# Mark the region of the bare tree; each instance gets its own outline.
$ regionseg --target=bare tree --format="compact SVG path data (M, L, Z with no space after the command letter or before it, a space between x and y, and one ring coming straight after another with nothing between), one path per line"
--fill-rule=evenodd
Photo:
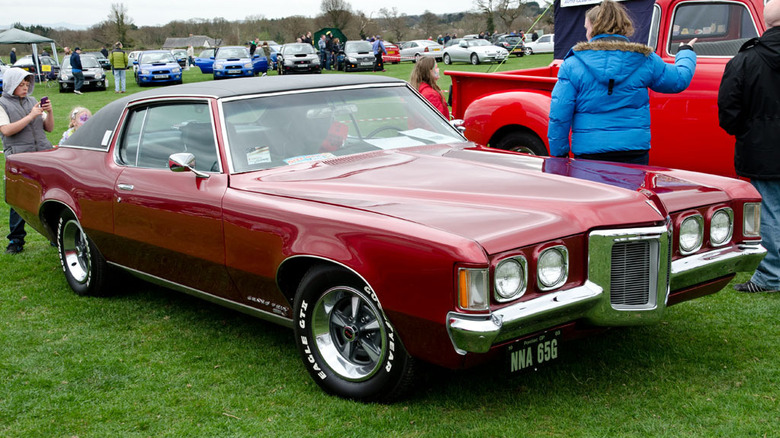
M505 29L503 30L510 30L513 26L516 19L524 14L526 10L526 5L520 0L496 0L495 11L496 14L501 20Z
M322 12L330 26L341 29L345 29L352 19L353 15L351 5L345 0L322 0L321 7Z
M407 23L407 15L404 13L399 13L397 7L393 7L392 9L382 8L379 11L380 16L383 18L384 24L394 38L393 41L403 41L405 32L409 27Z
M421 15L418 25L422 33L424 38L433 37L437 33L436 30L438 26L439 19L436 15L427 10Z
M362 11L356 11L355 18L357 21L358 32L361 40L365 40L370 34L371 27L375 27L375 23L372 19L371 15L366 16L366 14Z
M495 32L494 15L495 11L494 6L494 2L497 2L501 0L474 0L474 4L478 10L484 14L486 23L486 30L491 33Z
M129 17L127 6L123 3L112 3L110 12L107 21L111 29L111 35L116 41L120 41L128 45L132 45L132 42L129 37L128 32L131 28L133 23L133 19Z

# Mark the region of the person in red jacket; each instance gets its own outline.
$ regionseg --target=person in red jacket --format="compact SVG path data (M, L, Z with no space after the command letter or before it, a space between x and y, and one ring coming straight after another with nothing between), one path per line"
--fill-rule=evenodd
M436 61L433 57L421 57L417 62L411 74L410 81L411 85L421 93L433 106L439 110L446 119L450 120L449 110L446 101L443 96L442 91L437 84L440 74Z

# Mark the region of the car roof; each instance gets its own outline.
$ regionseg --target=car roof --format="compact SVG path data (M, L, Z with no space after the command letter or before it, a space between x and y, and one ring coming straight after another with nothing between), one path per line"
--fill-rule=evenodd
M96 113L88 122L87 129L78 129L68 144L101 149L108 147L102 143L106 140L106 133L115 129L118 120L127 105L153 98L169 98L206 97L223 98L300 90L325 89L343 86L366 86L378 84L405 85L407 81L385 76L330 74L332 75L302 76L276 76L245 78L237 78L224 81L207 81L156 88L132 94L109 103Z

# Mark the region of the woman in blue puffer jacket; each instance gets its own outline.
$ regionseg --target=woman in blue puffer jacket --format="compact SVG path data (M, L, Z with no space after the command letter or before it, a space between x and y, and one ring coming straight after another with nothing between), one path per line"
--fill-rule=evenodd
M695 71L696 55L692 47L696 40L680 46L673 65L665 63L648 45L630 42L627 36L633 35L633 25L623 6L611 0L606 0L586 13L585 25L588 42L578 43L569 51L559 69L558 80L552 93L548 134L551 156L568 156L570 149L576 158L581 158L641 164L647 164L649 160L650 138L650 116L648 88L662 93L677 93L687 89ZM571 148L568 140L571 131Z

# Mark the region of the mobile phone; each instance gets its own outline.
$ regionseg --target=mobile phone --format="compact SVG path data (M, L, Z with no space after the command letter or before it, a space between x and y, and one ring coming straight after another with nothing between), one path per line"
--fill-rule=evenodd
M46 105L44 104L48 103L49 99L47 96L43 96L40 101L41 105Z

